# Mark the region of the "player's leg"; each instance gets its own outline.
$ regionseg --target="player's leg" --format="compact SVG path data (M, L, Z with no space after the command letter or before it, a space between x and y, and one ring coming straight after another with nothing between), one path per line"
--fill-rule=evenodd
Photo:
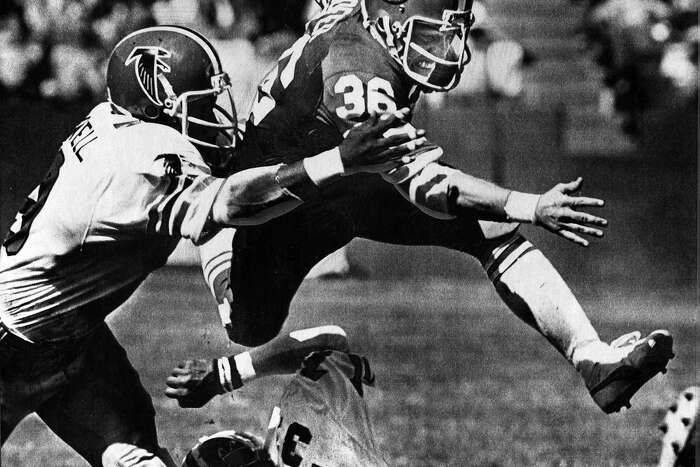
M12 361L17 359L17 353L13 348L8 345L9 334L0 326L0 447L3 445L16 426L22 418L31 413L31 409L22 408L11 392L12 388L10 387L11 381L14 376L8 369Z
M362 236L370 239L394 244L442 246L470 254L480 261L504 302L516 315L541 333L565 356L570 360L574 349L599 340L598 336L578 302L557 272L540 251L518 234L518 224L499 223L480 221L474 216L465 215L453 220L440 220L427 215L409 203L387 184L383 186L374 184L372 192L376 198L372 212L367 212L362 223L365 229Z
M232 295L231 324L228 336L235 342L247 346L260 346L277 336L288 314L290 302L307 273L316 263L351 240L352 236L350 225L343 215L342 200L326 203L309 203L289 214L258 227L238 229L233 239L230 284Z
M0 447L3 446L8 437L9 437L21 420L34 411L15 402L9 392L9 388L4 385L2 375L0 375Z
M414 245L438 245L468 253L480 261L503 301L514 313L545 336L581 373L595 401L606 412L616 411L623 405L627 405L630 397L646 381L663 369L671 355L672 340L666 331L655 332L645 339L630 339L610 345L602 342L579 303L561 276L542 253L517 232L517 224L510 224L481 221L465 212L455 220L440 220L426 215L397 195L376 184L372 194L376 198L368 215L363 236L384 242Z
M29 344L18 337L11 335L0 326L0 445L4 444L15 428L25 417L36 410L45 401L51 397L65 384L65 377L62 371L63 366L70 356L63 355L56 348L45 348Z
M668 360L673 357L671 337L667 331L657 330L642 340L639 332L627 334L609 344L601 341L584 311L566 283L545 256L523 237L517 234L503 240L497 237L491 243L487 234L487 248L480 256L485 268L499 295L512 311L522 317L537 329L570 361L583 377L594 400L606 413L618 411L623 405L629 407L629 399L644 383L659 372L664 372ZM484 231L488 232L490 226L484 225Z
M82 343L79 356L65 371L68 381L62 391L47 401L37 410L38 414L53 431L92 465L149 467L174 465L167 454L161 448L158 443L154 418L155 412L149 396L141 384L138 375L130 363L125 352L106 325L102 327Z

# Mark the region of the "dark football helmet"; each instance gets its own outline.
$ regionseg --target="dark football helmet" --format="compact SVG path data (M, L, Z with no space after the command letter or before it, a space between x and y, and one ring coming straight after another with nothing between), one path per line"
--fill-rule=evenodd
M473 0L359 0L361 5L366 27L372 28L382 36L390 53L402 66L406 74L415 81L426 88L436 91L448 91L457 85L464 67L469 61L471 56L467 43L467 38L474 19L471 9Z
M125 111L142 120L165 124L175 128L194 144L203 148L229 150L233 148L238 137L235 108L230 91L231 84L228 74L223 71L218 54L209 41L197 32L180 26L156 26L138 30L128 35L116 45L109 59L107 73L108 101L121 111ZM226 101L220 105L216 102L220 96Z
M182 467L275 467L275 463L271 459L262 442L250 434L231 431L223 431L213 435L203 438L192 448L183 461Z

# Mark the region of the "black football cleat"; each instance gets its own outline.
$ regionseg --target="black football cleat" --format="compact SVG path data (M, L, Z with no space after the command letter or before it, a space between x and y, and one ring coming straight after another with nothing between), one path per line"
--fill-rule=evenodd
M587 361L581 362L579 369L589 391L596 404L607 414L618 412L623 407L631 408L630 399L643 385L658 373L665 373L668 361L675 356L672 349L673 340L668 331L662 330L656 330L643 339L639 339L640 333L631 333L612 342L610 346L622 353L619 361L612 363L602 363Z

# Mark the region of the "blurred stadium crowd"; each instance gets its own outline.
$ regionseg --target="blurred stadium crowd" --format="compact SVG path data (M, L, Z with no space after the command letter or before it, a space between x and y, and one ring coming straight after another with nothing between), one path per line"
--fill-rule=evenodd
M691 99L697 103L698 89L698 45L700 41L700 29L698 25L698 0L584 0L587 6L582 28L587 45L593 52L597 62L604 70L604 81L610 106L624 117L623 129L632 135L638 132L639 113L647 109L662 106L675 107Z
M4 0L0 5L0 96L34 97L67 101L101 99L104 94L104 68L109 51L122 35L143 26L168 23L190 26L213 38L233 76L243 109L252 97L256 83L277 55L302 33L305 23L316 7L313 0L118 0ZM631 134L637 133L639 113L656 106L675 106L698 98L698 45L700 38L698 23L698 0L573 0L586 3L581 28L584 39L604 72L604 88L599 106L604 113L623 115L623 130ZM517 71L534 61L534 55L507 38L487 12L488 2L475 3L477 18L471 41L474 57L455 95L482 92L512 97L523 91L523 74Z

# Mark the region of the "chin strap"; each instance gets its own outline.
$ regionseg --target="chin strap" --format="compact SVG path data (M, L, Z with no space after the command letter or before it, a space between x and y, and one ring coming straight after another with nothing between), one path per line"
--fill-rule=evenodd
M172 109L174 105L177 100L177 95L176 95L172 86L167 79L163 73L158 73L158 79L163 88L166 93L166 98L163 106L167 109Z
M377 41L389 52L393 59L400 62L401 56L402 45L399 40L400 34L398 23L392 22L391 18L386 15L375 20L364 19L364 26L376 41Z

